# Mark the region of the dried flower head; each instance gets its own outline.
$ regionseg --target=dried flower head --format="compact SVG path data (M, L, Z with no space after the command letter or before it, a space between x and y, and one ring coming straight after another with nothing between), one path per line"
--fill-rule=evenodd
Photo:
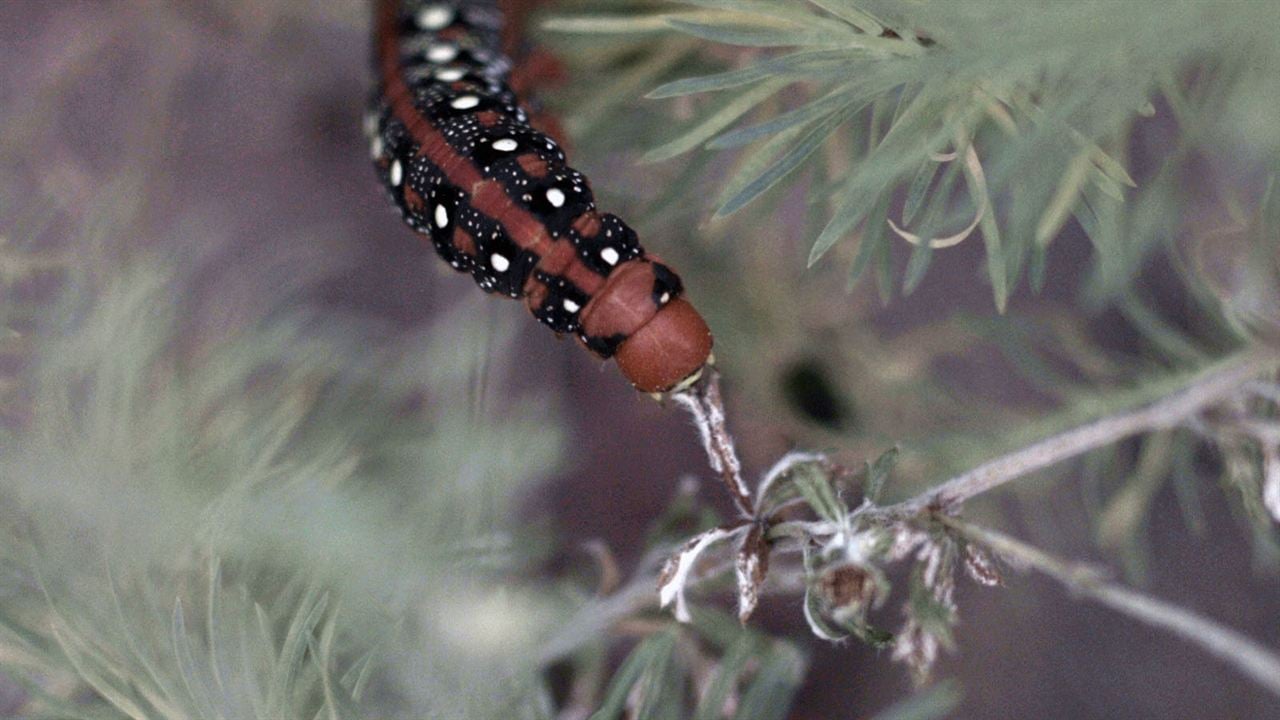
M866 568L853 564L846 563L825 568L819 575L817 585L822 600L830 607L864 606L870 603L876 592L876 584L872 575Z

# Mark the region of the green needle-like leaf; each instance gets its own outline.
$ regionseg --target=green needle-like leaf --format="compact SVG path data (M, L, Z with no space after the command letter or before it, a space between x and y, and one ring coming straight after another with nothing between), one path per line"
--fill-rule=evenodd
M754 180L724 204L716 213L716 217L725 217L737 211L773 186L809 158L835 130L857 111L857 109L846 109L836 113L821 122L804 134L796 144Z

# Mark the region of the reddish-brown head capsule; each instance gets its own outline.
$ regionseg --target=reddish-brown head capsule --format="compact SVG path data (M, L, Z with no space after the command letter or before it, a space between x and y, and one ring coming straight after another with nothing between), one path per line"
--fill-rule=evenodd
M708 326L693 306L683 299L676 299L664 307L646 324L621 344L615 356L619 368L637 390L656 393L668 392L696 379L710 359L713 340Z

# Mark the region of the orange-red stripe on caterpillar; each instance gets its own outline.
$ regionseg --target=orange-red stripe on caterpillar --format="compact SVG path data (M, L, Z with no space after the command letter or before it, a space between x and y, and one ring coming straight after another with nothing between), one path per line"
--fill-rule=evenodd
M587 178L569 166L557 141L530 126L528 113L508 83L513 67L502 49L502 16L493 0L375 0L375 62L378 85L367 122L373 157L382 180L410 227L429 238L442 258L458 271L470 273L483 290L523 300L535 317L558 333L571 333L600 358L613 358L634 388L651 394L681 390L696 381L711 358L712 336L703 318L685 298L682 282L672 270L642 248L633 230L616 216L598 211Z

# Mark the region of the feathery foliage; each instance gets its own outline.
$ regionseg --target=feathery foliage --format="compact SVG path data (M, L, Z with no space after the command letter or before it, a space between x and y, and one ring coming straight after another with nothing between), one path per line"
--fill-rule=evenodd
M1154 250L1168 245L1189 212L1186 187L1198 152L1255 148L1260 166L1274 168L1280 155L1280 137L1261 100L1274 95L1280 70L1280 45L1271 29L1280 19L1273 3L1051 2L907 3L888 0L811 0L805 4L751 0L687 0L695 8L627 15L617 4L546 23L553 31L642 37L626 47L672 58L663 75L705 72L660 84L648 97L697 102L688 128L646 155L660 161L698 149L731 157L713 217L732 216L781 184L800 182L799 168L809 167L807 203L827 209L808 256L812 266L862 227L851 265L854 278L873 265L887 277L895 236L916 246L902 273L903 292L915 290L932 261L976 231L986 245L986 275L1000 309L1025 275L1036 289L1044 284L1049 246L1068 222L1076 221L1096 248L1089 290L1096 299L1121 294ZM737 49L729 52L672 53L672 42L650 39L663 28ZM1139 127L1159 144L1136 148L1131 141Z
M502 410L467 407L475 343L489 343L489 334L451 333L448 343L434 332L368 353L359 327L318 334L314 318L270 314L207 346L182 335L176 313L188 300L164 263L143 262L84 281L100 287L90 295L70 294L63 319L41 326L26 383L30 421L8 439L3 465L3 566L9 569L0 606L11 667L29 680L35 714L81 717L260 718L454 715L493 716L536 705L542 689L533 652L519 649L553 627L560 601L532 584L513 587L496 579L532 559L512 534L511 503L520 485L549 470L557 459L558 433L546 420L545 400L529 396ZM66 684L92 687L95 701L75 704ZM421 395L421 410L406 410L404 402ZM500 692L480 679L501 677Z

